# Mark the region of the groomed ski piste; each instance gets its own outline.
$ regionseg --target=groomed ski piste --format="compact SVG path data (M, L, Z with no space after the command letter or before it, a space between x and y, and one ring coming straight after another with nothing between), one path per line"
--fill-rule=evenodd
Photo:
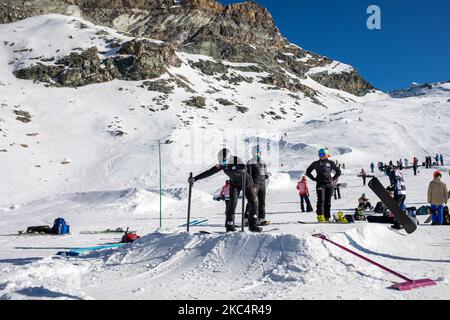
M261 118L257 115L294 102L288 91L270 90L255 81L228 88L215 79L205 76L185 63L171 72L188 78L198 93L205 93L210 86L222 88L220 93L206 95L211 104L219 97L236 100L250 110L236 117L236 111L220 108L215 112L187 109L180 104L191 95L180 87L167 96L170 109L153 113L139 105L148 105L158 93L139 88L140 82L116 81L74 89L46 87L42 84L16 79L11 72L21 63L27 64L32 56L53 55L58 47L62 55L77 47L88 48L99 27L84 21L89 28L76 29L78 18L55 15L46 15L0 26L0 151L1 180L0 187L0 299L311 299L388 299L450 299L450 228L421 224L413 235L393 230L389 226L357 222L353 224L300 224L296 221L315 222L315 214L300 213L296 187L297 179L317 156L318 147L329 146L333 158L347 165L339 182L349 184L342 192L342 200L333 201L333 209L356 207L358 198L365 192L374 206L378 200L357 176L363 166L367 171L371 162L418 158L441 153L449 160L450 83L435 84L430 88L416 88L390 95L377 91L361 98L322 86L308 78L304 82L320 91L325 108L306 99L301 101L302 118L289 117L276 121ZM225 203L212 200L214 193L227 178L222 173L193 185L192 220L209 219L205 224L192 226L189 234L185 232L187 205L187 179L190 172L197 174L213 166L224 135L230 141L259 136L271 140L272 150L278 150L279 166L271 168L266 207L271 224L263 234L243 233L217 234L224 231ZM333 240L413 279L437 279L437 285L405 292L388 289L401 280L313 236L322 232ZM85 232L119 228L137 230L142 239L122 247L92 252L76 257L55 256L60 251L120 242L121 234ZM407 204L425 203L427 187L434 171L421 168L418 177L406 170ZM52 225L56 217L64 217L72 229L68 236L18 236L17 232L36 225ZM194 162L191 152L192 127L180 126L177 115L189 116L208 143ZM160 228L158 182L158 150L154 140L174 141L162 146L164 195L162 228ZM128 134L119 138L109 134L107 126L116 121ZM17 122L14 110L28 111L32 117L30 123ZM263 135L269 131L287 135L287 143ZM443 166L444 180L450 184L449 166ZM179 53L184 60L206 58ZM311 201L315 204L314 184L310 181ZM19 50L31 47L33 51L31 56ZM384 185L388 179L377 173ZM240 224L241 215L236 214L236 224ZM270 163L270 153L262 158Z

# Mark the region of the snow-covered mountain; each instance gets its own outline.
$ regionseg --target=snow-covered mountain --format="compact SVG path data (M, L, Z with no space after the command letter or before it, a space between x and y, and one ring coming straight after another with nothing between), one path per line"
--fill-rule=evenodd
M372 162L441 154L450 158L448 123L450 116L450 82L427 85L390 93L378 92L350 66L304 50L282 37L268 12L253 2L227 6L211 1L114 1L112 7L102 1L20 1L2 0L0 6L0 56L0 166L3 172L0 187L0 233L14 233L30 225L51 224L56 217L63 216L72 224L72 236L62 239L39 239L2 237L2 263L6 267L0 274L0 292L4 298L33 297L33 288L37 288L37 297L95 297L160 298L224 297L225 290L185 290L179 281L183 277L204 277L220 288L228 277L214 278L220 270L248 270L238 280L244 290L252 290L261 298L299 298L298 287L336 281L343 289L338 292L317 286L325 296L350 298L338 276L326 271L335 267L355 281L365 281L364 277L335 261L326 261L330 250L308 236L314 227L299 230L286 223L298 220L298 215L274 216L273 220L286 224L285 235L241 235L221 237L193 236L178 233L186 212L186 182L189 172L197 173L215 164L217 151L225 145L244 158L249 159L249 147L259 141L271 147L265 154L272 174L268 199L268 211L297 211L297 204L276 203L297 201L294 182L315 157L319 147L329 146L333 157L348 166L343 181L352 185L346 198L337 205L352 207L363 191L374 197L354 176ZM82 231L128 226L144 234L159 228L158 163L158 140L168 144L162 144L164 229L147 237L135 248L126 248L116 254L102 253L75 265L70 261L48 258L36 262L27 260L31 251L36 258L54 253L49 247L56 243L81 246L100 241L97 235L78 235ZM405 245L402 252L390 247L390 254L408 255L413 253L401 236L377 226L344 227L349 238L337 234L335 239L369 247L369 254L385 249L375 240L378 235ZM223 205L211 201L211 194L222 185L225 176L220 175L195 185L194 218L206 217L223 229ZM398 298L395 294L385 294L381 274L376 273L361 294L377 298ZM249 261L234 256L244 243L249 243L247 258L258 253L267 254L267 268L261 271ZM408 177L412 192L411 202L424 202L428 175L420 178ZM80 288L69 288L62 282L67 274L102 278ZM134 281L119 284L121 269L112 265L121 261L135 261ZM429 297L442 295L449 283L444 281L441 287L429 293ZM40 245L42 250L16 250L18 241L23 247ZM171 275L172 285L157 279L167 271ZM111 293L106 283L113 279L118 282L117 289ZM326 263L317 275L312 275L314 264ZM439 252L431 252L429 267L440 257ZM241 298L243 291L229 292L228 298ZM151 288L166 288L155 297ZM269 288L274 288L273 295L262 295ZM232 260L224 266L221 262L224 256ZM418 254L427 254L427 248L420 247ZM414 271L417 266L412 262L407 270ZM293 291L286 291L292 281L295 285ZM56 282L50 279L57 270ZM285 247L281 253L273 248ZM326 231L339 231L341 226Z

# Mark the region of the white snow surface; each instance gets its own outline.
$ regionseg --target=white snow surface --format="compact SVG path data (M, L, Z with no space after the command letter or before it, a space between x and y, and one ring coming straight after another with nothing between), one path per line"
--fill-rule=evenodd
M17 68L34 64L33 57L57 57L67 55L75 48L97 47L107 50L106 41L96 34L101 29L123 42L130 39L77 18L54 15L46 15L0 26L0 168L0 299L404 299L450 299L450 253L449 228L421 224L413 235L390 230L389 225L374 225L363 222L348 225L330 224L298 224L298 220L313 222L316 215L300 213L295 184L310 162L315 160L318 147L329 146L333 158L347 165L339 182L349 184L342 192L343 200L333 201L333 209L354 208L360 195L366 193L374 205L377 197L356 176L362 167L367 168L371 162L418 158L441 153L449 159L450 83L435 84L430 88L415 88L413 93L391 95L377 92L361 97L324 87L310 79L300 81L319 91L320 106L299 93L297 98L285 90L272 90L257 81L265 75L237 70L230 72L254 79L252 83L243 82L236 85L203 74L188 63L212 58L179 53L184 65L169 70L171 76L177 77L197 92L193 93L178 85L165 99L168 109L162 110L154 101L163 95L140 87L142 82L115 81L76 89L51 87L15 78L12 73ZM268 217L273 223L265 233L199 234L199 230L224 231L224 203L212 201L212 193L224 184L226 176L220 174L195 184L192 200L192 219L209 219L206 225L191 227L191 234L185 232L187 205L187 179L190 171L196 174L215 165L217 151L227 142L228 147L247 161L250 153L242 143L245 137L271 143L272 151L263 154L271 172L266 205ZM324 232L333 240L414 279L428 278L439 280L437 286L402 292L387 289L390 285L401 280L311 235ZM121 234L88 234L84 232L119 228L135 229L142 238L119 249L110 249L70 258L54 255L59 251L120 241ZM425 203L427 186L434 170L421 169L417 177L405 171L408 204ZM68 236L18 236L16 232L34 225L51 225L56 217L64 217L72 227ZM158 140L173 142L161 145L163 170L162 229L160 223ZM206 96L207 109L188 108L182 103L193 96ZM223 106L216 101L221 97L249 110L245 113L237 112L235 106ZM23 123L16 120L16 110L29 111L32 122ZM109 131L119 128L128 133L122 137L115 137ZM444 181L449 182L449 164L438 168L445 172ZM342 72L348 68L336 65L329 72ZM283 118L275 121L268 112L280 114ZM317 200L311 183L312 204ZM250 65L226 63L232 67ZM387 178L379 174L380 179L386 184ZM237 225L242 216L236 214ZM279 141L285 132L288 138ZM79 29L82 22L88 27Z

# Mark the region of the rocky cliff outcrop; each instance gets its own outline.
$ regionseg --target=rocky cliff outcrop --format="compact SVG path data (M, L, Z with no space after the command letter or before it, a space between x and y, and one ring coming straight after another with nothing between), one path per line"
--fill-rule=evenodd
M163 41L171 49L191 53L208 55L218 60L226 60L234 62L248 62L258 64L262 71L266 71L277 77L287 71L299 78L305 78L309 69L329 64L331 60L327 58L304 50L291 44L280 33L267 9L252 1L235 4L225 5L213 0L65 0L3 0L0 4L0 23L11 22L35 15L51 13L78 15L97 24L110 27L133 36L142 36ZM150 78L164 70L164 63L172 65L176 64L174 54L167 52L154 52L153 59L147 56L136 59L132 58L116 66L123 76L125 69L133 69L132 76L124 76L128 79ZM342 90L358 95L363 95L373 87L355 71L330 74L326 73L313 75L313 79L325 86ZM44 77L54 75L55 70L46 70L39 66L34 69ZM145 72L145 67L150 67L153 71Z

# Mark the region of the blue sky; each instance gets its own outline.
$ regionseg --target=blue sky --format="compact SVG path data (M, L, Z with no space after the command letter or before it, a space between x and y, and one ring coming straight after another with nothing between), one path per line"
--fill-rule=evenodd
M450 80L450 0L444 0L345 0L341 1L331 0L257 0L257 2L270 10L279 29L290 41L306 49L352 65L370 82L376 87L385 91L408 87L413 82L424 83ZM370 30L365 26L369 16L366 12L369 5L378 5L381 9L381 30ZM236 1L220 0L223 4L240 2Z

